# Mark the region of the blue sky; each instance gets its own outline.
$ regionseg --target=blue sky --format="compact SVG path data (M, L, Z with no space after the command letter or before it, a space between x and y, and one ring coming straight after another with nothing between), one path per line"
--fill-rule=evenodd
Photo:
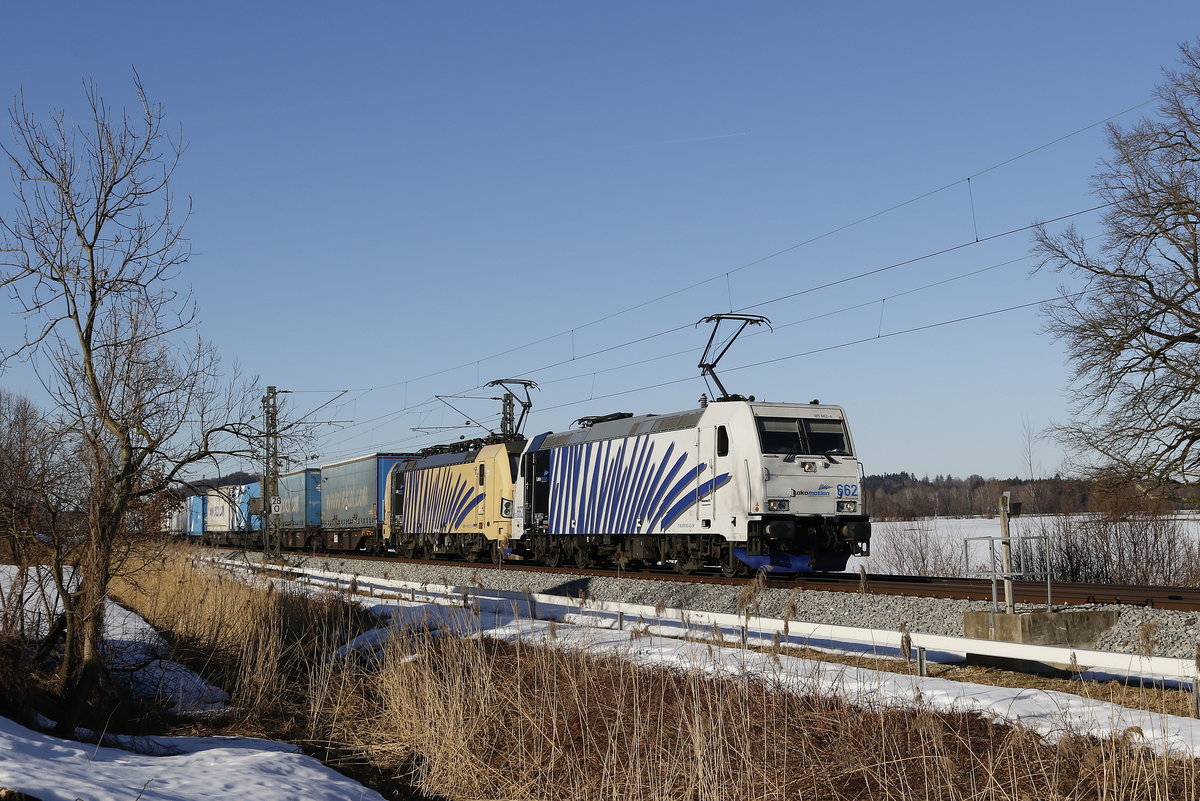
M527 432L561 429L581 415L690 409L705 388L695 364L709 331L690 325L708 314L734 309L768 315L776 330L737 341L718 371L729 390L777 401L820 400L845 406L868 473L1028 475L1027 435L1067 416L1064 357L1033 308L934 325L1053 297L1064 278L1031 270L1029 233L1001 234L1094 206L1088 182L1107 146L1099 122L1146 102L1180 42L1200 36L1200 5L1152 1L1141 3L624 3L474 2L316 3L18 4L5 11L11 36L0 53L0 88L36 109L82 109L81 78L94 78L112 104L130 104L132 66L189 141L174 187L195 205L188 231L195 251L185 275L199 301L204 335L261 382L292 390L291 411L302 413L349 389L318 417L349 422L324 427L317 464L377 450L408 450L469 431L412 431L463 422L433 395L478 394L478 383L524 375L542 384ZM1062 459L1052 442L1034 436L1033 471L1053 474ZM27 370L17 367L0 377L6 387L42 399ZM453 400L476 419L495 419L494 402ZM954 251L853 280L842 280L962 245ZM1084 232L1094 230L1096 214L1074 218ZM10 341L19 327L9 318L0 327ZM1127 125L1153 106L1115 117Z

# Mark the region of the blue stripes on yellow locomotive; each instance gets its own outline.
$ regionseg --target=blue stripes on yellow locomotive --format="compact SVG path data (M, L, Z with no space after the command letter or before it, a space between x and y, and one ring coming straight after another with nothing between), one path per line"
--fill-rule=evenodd
M675 456L675 443L669 444L660 459L655 457L655 446L648 434L635 437L575 444L552 451L550 478L550 510L548 528L550 534L587 534L601 532L615 534L655 533L664 531L700 500L728 482L731 474L725 473L698 484L696 480L708 466L702 462L687 468L691 456L685 452Z
M404 476L404 526L407 531L443 533L453 531L459 528L472 510L484 500L485 495L469 482L462 472L445 468L407 472Z

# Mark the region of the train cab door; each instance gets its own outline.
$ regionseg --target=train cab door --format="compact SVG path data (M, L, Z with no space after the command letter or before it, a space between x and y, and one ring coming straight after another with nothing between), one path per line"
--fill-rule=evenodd
M697 484L701 486L713 479L716 474L716 427L702 425L697 430L698 445L697 464L705 466L697 476ZM706 493L699 498L695 506L697 519L702 527L711 526L713 517L713 493Z
M698 449L697 462L705 466L699 474L697 479L699 486L708 483L712 487L718 476L732 473L728 427L722 424L718 425L699 426L697 436ZM696 503L697 517L702 528L713 525L712 521L719 516L715 511L715 490L705 493Z
M542 533L541 529L546 527L550 509L550 473L551 451L529 451L521 457L521 477L524 507L522 516L525 533Z
M491 499L486 483L488 474L487 465L485 460L480 460L477 465L478 493L484 496L484 502L476 504L476 529L480 532L484 532L486 525L486 508Z

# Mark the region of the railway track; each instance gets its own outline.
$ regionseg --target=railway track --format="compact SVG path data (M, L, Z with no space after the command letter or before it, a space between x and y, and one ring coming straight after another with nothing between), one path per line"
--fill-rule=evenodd
M764 586L774 589L792 589L991 601L994 587L990 580L869 574L819 574L803 576L763 576ZM630 570L596 568L554 567L516 562L505 562L499 566L489 563L423 559L408 559L360 554L328 554L311 557L393 562L462 568L475 567L482 573L494 570L541 572L587 577L642 579L691 583L746 585L755 579L723 577L718 573L679 574L670 568ZM1129 605L1180 611L1200 611L1200 588L1070 583L1053 583L1050 587L1050 599L1054 605L1108 604ZM1047 586L1045 582L1013 581L1015 603L1047 604ZM1004 600L1002 586L995 589L1001 604Z

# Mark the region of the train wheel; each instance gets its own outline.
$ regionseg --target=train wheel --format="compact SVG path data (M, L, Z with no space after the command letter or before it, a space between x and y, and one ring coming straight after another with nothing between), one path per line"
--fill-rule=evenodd
M701 567L700 563L693 559L689 558L676 560L674 567L675 571L683 575L689 575L693 574Z
M576 567L583 569L591 566L594 561L590 547L585 543L580 543L575 546L574 553L574 559Z
M553 547L543 555L542 560L543 564L549 567L559 567L563 562L563 554L561 549L557 547Z
M493 540L490 544L490 554L492 563L499 566L503 561L504 554L499 542Z
M726 549L722 559L722 563L720 569L723 576L732 578L735 577L747 577L750 573L750 567L737 558L732 554L731 549Z

